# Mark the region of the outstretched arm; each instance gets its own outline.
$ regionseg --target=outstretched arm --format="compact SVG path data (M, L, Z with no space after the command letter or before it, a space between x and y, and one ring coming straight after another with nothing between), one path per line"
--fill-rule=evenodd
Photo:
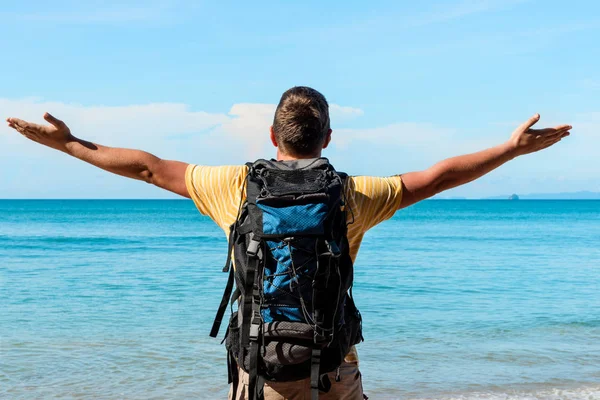
M107 147L80 139L71 134L70 130L65 123L46 113L43 118L52 125L40 125L31 123L15 118L7 118L8 125L29 139L44 145L63 152L110 172L123 176L147 182L185 197L189 197L185 182L186 163L175 161L163 160L149 153L138 150Z
M446 159L423 171L407 173L402 175L402 180L404 187L401 208L408 206L437 194L448 189L462 185L477 179L490 172L515 157L539 151L551 146L570 134L571 125L561 125L556 127L536 130L531 128L540 118L538 113L516 129L508 141L498 146L471 154Z

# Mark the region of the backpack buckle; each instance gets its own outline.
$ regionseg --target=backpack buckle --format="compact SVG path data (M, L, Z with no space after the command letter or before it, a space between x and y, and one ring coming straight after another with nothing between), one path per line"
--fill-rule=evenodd
M259 325L255 324L252 324L250 328L249 335L249 339L252 341L257 341L259 336Z
M254 283L253 288L252 296L254 303L259 304L260 304L261 301L260 288L256 283L255 285ZM260 315L254 315L255 318L260 318Z
M330 241L326 241L326 246L329 251L333 257L338 258L336 257L340 257L341 253L341 252L335 241L331 240Z
M257 257L258 255L259 250L260 246L260 241L253 238L252 238L248 246L247 251L247 255L251 256L252 257Z
M259 337L260 331L260 326L261 318L260 313L254 312L249 331L249 339L252 341L257 341Z
M316 332L314 333L314 337L313 339L315 344L322 344L326 342L326 337L323 335Z

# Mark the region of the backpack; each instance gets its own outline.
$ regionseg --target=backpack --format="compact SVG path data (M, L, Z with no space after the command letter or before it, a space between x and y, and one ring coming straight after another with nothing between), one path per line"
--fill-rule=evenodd
M335 380L339 381L339 367L352 346L362 341L361 317L352 299L353 266L349 251L344 186L346 175L335 171L326 158L286 162L259 160L248 164L248 174L245 182L246 200L240 205L236 222L230 227L228 257L223 271L230 274L210 335L216 338L227 304L231 304L232 312L224 339L228 355L228 381L233 384L233 394L237 391L238 366L249 374L248 392L250 400L262 400L265 381L294 381L310 377L312 400L318 399L319 391L328 392L331 385L327 373L338 369ZM232 254L234 258L235 269L230 267Z

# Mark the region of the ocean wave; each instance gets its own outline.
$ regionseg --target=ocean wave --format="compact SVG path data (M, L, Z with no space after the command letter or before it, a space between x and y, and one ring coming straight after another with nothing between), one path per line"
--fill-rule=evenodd
M596 400L600 399L600 386L585 387L565 389L559 388L547 388L530 391L509 390L507 391L473 392L458 394L451 394L434 397L429 397L409 398L412 400ZM376 394L371 397L375 399L380 398L396 399L401 397L378 397Z
M176 236L172 235L168 236L103 236L52 236L48 235L32 236L16 236L0 235L0 245L13 249L28 249L51 248L55 245L66 246L77 246L81 245L90 246L113 247L125 246L129 247L139 245L146 247L152 247L157 244L164 245L183 245L197 243L224 243L224 238L220 236L208 235L186 236Z

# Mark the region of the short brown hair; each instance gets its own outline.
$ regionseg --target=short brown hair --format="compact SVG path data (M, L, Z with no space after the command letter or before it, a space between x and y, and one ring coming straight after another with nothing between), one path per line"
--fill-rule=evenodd
M329 109L327 101L321 93L309 87L297 86L284 92L275 112L273 129L278 145L282 152L295 156L310 156L317 152L323 145L330 128Z

